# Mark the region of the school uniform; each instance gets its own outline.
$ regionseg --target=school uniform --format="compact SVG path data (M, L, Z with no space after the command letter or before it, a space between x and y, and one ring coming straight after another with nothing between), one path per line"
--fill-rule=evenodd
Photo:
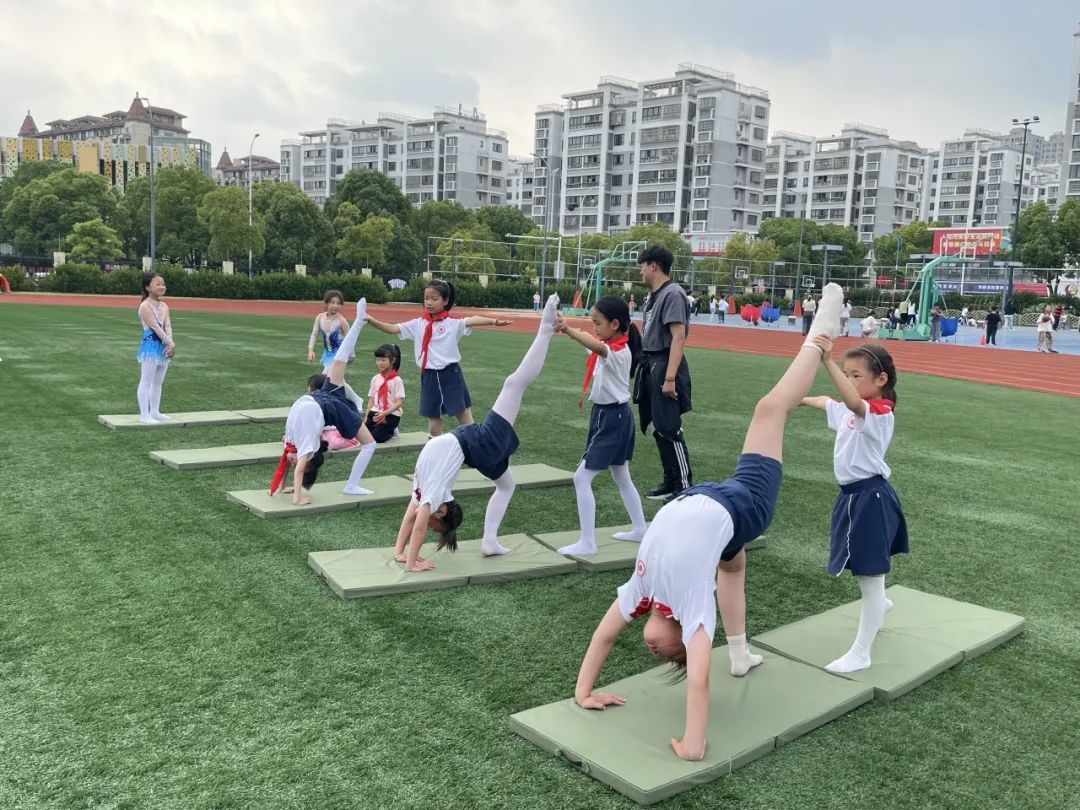
M467 464L491 480L496 480L508 470L510 457L520 443L512 425L494 411L490 411L482 423L459 426L451 432L430 439L419 454L414 470L413 481L413 502L417 505L429 504L433 512L442 504L453 500L452 488L462 467Z
M622 345L617 349L609 346L607 356L596 355L588 399L593 403L590 413L588 433L583 458L587 470L601 470L625 464L632 459L635 441L635 426L633 414L629 404L629 390L632 355L628 345Z
M397 408L389 414L379 423L374 422L375 415L383 410L392 402L396 400L405 400L405 388L402 378L396 374L387 381L381 372L372 377L369 387L368 398L369 408L366 421L366 426L377 443L383 443L392 438L399 425L403 412L402 408ZM386 387L385 401L381 393L385 382Z
M471 328L466 325L463 319L447 317L430 319L425 316L398 324L401 339L414 340L414 352L417 365L421 370L421 384L419 398L419 415L428 418L438 418L444 415L456 415L471 407L471 398L460 365L460 351L458 345L461 338L471 334ZM431 326L430 340L425 347L424 341L429 322Z
M830 401L826 410L829 428L836 432L834 451L834 470L840 489L832 514L829 556L826 571L833 576L838 576L846 569L856 576L873 576L887 574L891 569L891 555L909 552L907 525L899 499L888 481L891 471L884 457L894 431L893 403L887 399L866 400L866 414L861 419L842 402Z
M703 483L690 488L660 509L649 526L638 552L634 571L628 581L618 589L618 604L623 620L630 621L646 614L653 609L680 622L685 646L700 626L713 639L716 623L716 571L720 562L733 560L746 543L758 537L772 519L782 477L782 466L777 460L755 454L744 454L739 457L734 476L721 483Z

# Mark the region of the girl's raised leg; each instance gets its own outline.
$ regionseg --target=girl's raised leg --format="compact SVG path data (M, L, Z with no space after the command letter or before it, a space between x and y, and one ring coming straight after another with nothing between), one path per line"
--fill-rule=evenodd
M554 331L557 315L558 296L553 294L549 298L541 316L539 329L532 344L515 371L505 380L500 393L491 409L513 426L519 412L523 396L530 384L538 377L543 366Z
M819 335L832 340L839 334L839 312L843 302L843 292L838 285L830 283L824 289L817 313L805 342L779 381L757 404L741 450L745 454L756 454L782 461L783 433L789 414L798 407L812 385L823 357L823 349L814 342Z
M327 372L327 376L333 386L341 386L345 384L345 370L348 362L354 353L356 344L366 316L366 299L362 298L356 304L356 318L342 341Z

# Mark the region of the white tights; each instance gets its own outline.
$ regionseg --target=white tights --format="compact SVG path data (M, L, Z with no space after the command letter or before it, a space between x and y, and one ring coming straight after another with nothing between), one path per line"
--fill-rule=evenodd
M140 414L140 420L147 421L163 418L160 412L160 402L163 383L169 363L161 364L145 359L141 364L140 381L137 390L137 398Z
M577 542L559 549L560 554L579 554L588 555L596 553L595 524L596 501L592 486L593 479L602 471L587 469L583 459L574 473L574 482L580 526L580 535ZM632 524L632 530L628 532L619 532L614 535L616 539L634 542L640 542L646 532L646 524L640 496L631 479L628 464L609 467Z

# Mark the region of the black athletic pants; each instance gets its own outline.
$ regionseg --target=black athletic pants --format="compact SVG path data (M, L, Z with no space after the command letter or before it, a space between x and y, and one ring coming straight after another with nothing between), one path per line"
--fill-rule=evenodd
M662 391L669 358L667 350L662 352L643 353L635 382L634 401L638 406L640 426L645 434L651 424L663 467L664 485L673 491L680 491L692 485L693 481L687 446L683 435L681 419L682 414L692 410L691 397L691 382L688 365L684 356L677 370L675 383L677 398L665 397Z

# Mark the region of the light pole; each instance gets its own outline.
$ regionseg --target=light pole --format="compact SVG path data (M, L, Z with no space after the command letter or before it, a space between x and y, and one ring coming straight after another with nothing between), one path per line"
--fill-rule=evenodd
M816 252L819 251L824 253L824 267L822 283L822 289L828 282L828 256L830 252L839 252L843 250L843 246L830 244L819 244L811 246L811 250Z
M1014 278L1014 268L1018 260L1019 246L1021 202L1023 194L1025 162L1026 156L1026 144L1029 128L1032 124L1041 122L1039 116L1033 116L1022 120L1016 118L1012 119L1012 125L1017 126L1022 126L1024 130L1019 171L1020 175L1015 208L1015 224L1012 236L1012 257L1013 261L1009 263L1006 288L1002 307L1008 306L1013 296Z
M154 128L152 106L147 98L141 99L146 103L149 119L149 191L150 243L151 273L156 273L156 224L154 168L155 159L154 154Z
M252 277L253 252L250 245L251 235L251 228L253 223L252 210L252 187L253 165L253 147L255 140L261 135L257 132L250 141L249 148L247 171L248 187L248 221L249 227L248 276Z

